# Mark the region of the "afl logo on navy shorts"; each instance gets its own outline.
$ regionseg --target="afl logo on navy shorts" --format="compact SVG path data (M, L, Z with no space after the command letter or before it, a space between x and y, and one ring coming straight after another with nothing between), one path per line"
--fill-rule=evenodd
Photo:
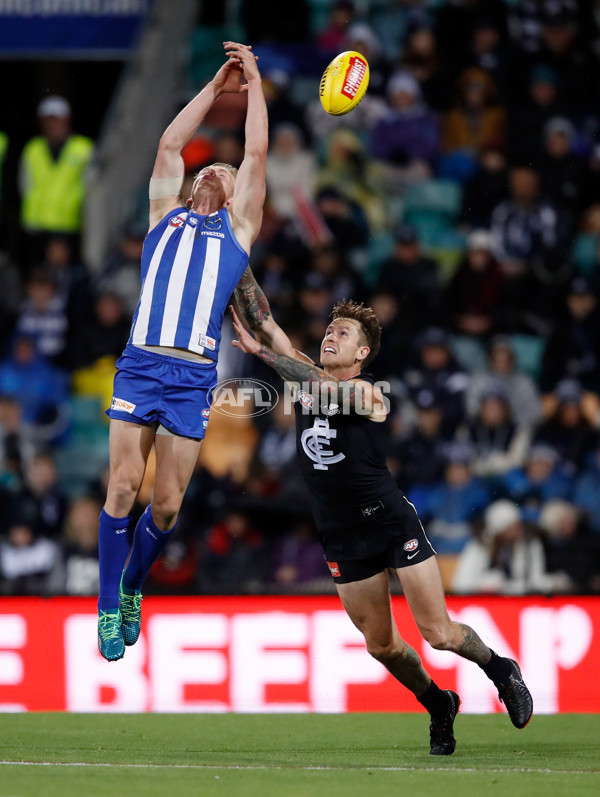
M403 546L404 550L408 552L412 552L413 551L418 547L419 543L417 539L413 537L413 539L406 542Z
M174 227L180 227L180 228L185 226L185 221L181 218L177 216L174 216L176 217L172 217L169 221L169 224Z

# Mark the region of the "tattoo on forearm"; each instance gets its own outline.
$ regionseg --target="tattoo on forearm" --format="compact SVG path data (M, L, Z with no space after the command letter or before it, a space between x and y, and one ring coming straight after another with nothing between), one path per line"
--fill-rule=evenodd
M464 624L459 624L463 638L456 651L461 656L478 664L487 664L490 657L490 649L482 641L473 629Z
M256 281L249 265L244 272L235 290L235 298L244 315L249 327L253 330L259 329L262 325L271 315L269 303L262 290Z
M299 383L303 385L308 385L310 392L316 393L322 390L327 391L329 401L337 403L342 411L349 411L356 407L357 393L357 387L352 381L340 381L313 364L285 355L276 353L266 346L262 345L256 355L273 368L286 381Z

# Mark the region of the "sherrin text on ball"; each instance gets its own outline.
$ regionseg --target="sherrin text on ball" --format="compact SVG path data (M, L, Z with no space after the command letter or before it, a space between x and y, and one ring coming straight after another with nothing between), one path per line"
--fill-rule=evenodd
M319 93L321 104L326 112L335 116L346 114L358 105L365 93L369 82L370 72L368 62L361 53L354 51L345 51L336 56L325 69L320 84Z

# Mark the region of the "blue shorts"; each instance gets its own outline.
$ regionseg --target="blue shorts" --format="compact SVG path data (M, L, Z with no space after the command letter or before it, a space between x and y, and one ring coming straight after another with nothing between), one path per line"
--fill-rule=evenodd
M197 439L204 439L209 417L212 393L217 381L216 363L194 362L143 350L128 344L122 356L118 359L111 406L105 413L111 418L144 425L160 424L176 435Z

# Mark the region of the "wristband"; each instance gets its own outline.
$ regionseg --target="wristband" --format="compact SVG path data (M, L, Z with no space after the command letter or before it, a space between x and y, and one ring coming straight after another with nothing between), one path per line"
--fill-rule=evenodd
M172 196L179 196L182 187L183 181L181 177L171 177L167 178L151 178L149 185L149 200L156 200Z

